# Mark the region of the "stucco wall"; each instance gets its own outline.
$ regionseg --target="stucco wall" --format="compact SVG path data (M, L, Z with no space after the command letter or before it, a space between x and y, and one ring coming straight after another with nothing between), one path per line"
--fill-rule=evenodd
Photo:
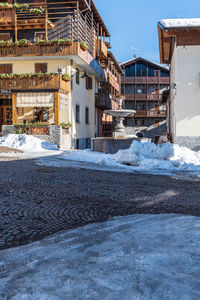
M176 137L186 136L195 137L200 136L200 78L200 46L178 46L177 49L177 53L176 58L177 62L176 83L177 87L176 90L175 103L175 107Z
M63 68L65 68L65 72L68 73L69 69L69 61L67 60L62 59L56 60L52 60L48 59L44 60L36 60L38 59L32 60L22 60L24 61L17 60L19 61L13 60L12 59L8 61L2 61L1 64L5 64L10 63L8 64L13 64L13 73L19 74L22 73L34 73L35 71L35 63L47 63L47 72L50 73L57 72L58 68L58 66L61 66Z

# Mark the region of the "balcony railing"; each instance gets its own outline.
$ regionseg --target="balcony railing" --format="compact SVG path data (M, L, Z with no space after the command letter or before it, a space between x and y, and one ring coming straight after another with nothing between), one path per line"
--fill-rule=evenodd
M108 76L109 82L116 90L119 94L120 91L120 85L116 78L114 78L110 73Z
M125 100L130 101L138 100L139 101L147 101L145 100L152 101L158 101L162 99L162 95L160 94L128 94L124 97L126 97Z
M122 75L122 83L129 84L165 84L169 85L169 77L125 77L125 79Z
M96 94L95 97L95 106L101 109L110 109L112 108L111 104L111 100L106 94L100 93L101 94Z
M54 75L41 77L35 77L27 78L29 77L18 78L20 77L14 78L9 78L0 79L0 90L3 91L27 91L44 90L51 91L64 90L68 92L70 92L70 81L65 81L62 79L62 75L58 74Z
M137 110L135 116L136 117L150 117L165 118L166 116L166 111L152 110Z
M100 59L106 59L107 57L107 47L106 43L102 40L99 39L97 43L98 43L97 48L97 57L98 55Z

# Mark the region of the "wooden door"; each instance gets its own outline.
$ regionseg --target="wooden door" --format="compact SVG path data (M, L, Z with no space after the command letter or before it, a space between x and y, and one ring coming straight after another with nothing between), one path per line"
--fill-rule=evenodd
M0 132L2 129L2 125L12 125L12 107L11 103L12 101L7 99L1 100L0 98L0 105L1 103L0 108ZM2 105L2 104L6 104L7 105Z

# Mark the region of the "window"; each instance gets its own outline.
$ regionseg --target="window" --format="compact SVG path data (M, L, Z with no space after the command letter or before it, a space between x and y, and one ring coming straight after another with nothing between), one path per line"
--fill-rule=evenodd
M6 41L10 40L10 34L8 33L0 33L0 40Z
M47 73L47 63L35 63L35 72L37 73L41 73L39 72L43 73Z
M87 106L85 109L85 123L88 124L89 124L89 109Z
M12 64L0 64L0 72L1 74L4 73L8 74L12 73Z
M49 113L47 109L39 107L35 107L34 110L34 121L37 122L48 122L49 117Z
M92 78L88 77L86 79L86 89L92 89Z
M160 71L159 70L155 70L155 77L159 77L160 75Z
M79 69L76 69L76 84L80 84L80 73Z
M39 40L45 40L45 32L35 32L35 39L34 37L35 42Z
M76 122L79 123L80 123L80 106L78 105L76 105Z

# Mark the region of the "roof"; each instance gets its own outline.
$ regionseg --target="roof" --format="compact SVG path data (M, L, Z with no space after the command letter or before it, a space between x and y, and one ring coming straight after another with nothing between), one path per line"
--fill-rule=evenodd
M200 27L200 18L187 18L183 19L164 19L159 21L158 24L165 29L170 29L187 28L196 28Z
M110 37L110 34L100 14L94 2L94 0L90 0L91 2L91 9L93 12L94 16L94 20L102 26L103 30L105 33L105 37ZM81 10L84 9L89 8L89 1L87 0L77 0L79 1L79 5Z
M144 62L152 65L156 67L160 67L158 68L161 69L165 71L168 71L169 73L169 69L163 66L162 65L152 61L145 59L141 57L137 57L121 63L120 64L121 67L124 67L133 63L134 62L140 61L144 61Z
M121 73L122 75L123 71L119 63L116 59L112 52L110 51L108 51L108 57L110 57L112 61L113 61L119 72L120 73Z
M191 18L186 19L168 19L160 20L158 23L159 45L160 55L160 59L161 63L170 64L171 62L174 46L200 45L199 40L200 42L200 18Z

